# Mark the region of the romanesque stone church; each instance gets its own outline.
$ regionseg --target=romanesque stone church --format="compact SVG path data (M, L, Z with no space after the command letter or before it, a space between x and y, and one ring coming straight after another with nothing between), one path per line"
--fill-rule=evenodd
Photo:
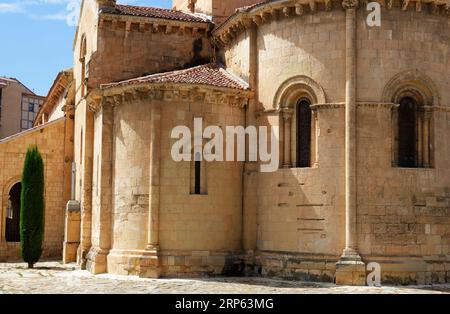
M31 130L0 142L0 163L10 167L0 175L1 199L1 227L0 258L13 258L18 252L17 244L6 240L5 224L14 224L13 186L18 182L23 155L27 144L37 143L46 157L46 257L62 256L65 262L75 261L93 273L112 273L155 278L224 275L257 275L346 284L364 284L374 262L380 264L382 284L444 283L450 281L450 6L449 0L381 0L380 25L368 24L367 1L349 0L173 0L173 10L117 4L114 0L84 0L73 46L74 69L60 72ZM194 118L202 118L203 126L257 126L278 127L280 161L276 172L260 172L260 161L176 161L171 157L173 127L183 125L193 129ZM54 118L54 111L65 113Z

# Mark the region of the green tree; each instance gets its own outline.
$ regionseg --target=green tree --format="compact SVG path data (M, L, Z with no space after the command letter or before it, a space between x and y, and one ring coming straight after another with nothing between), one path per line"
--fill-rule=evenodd
M45 209L44 194L44 165L43 160L36 145L28 148L25 159L22 177L21 204L20 209L20 234L22 258L27 263L29 268L33 268L34 264L40 259L43 249L44 227L44 213Z

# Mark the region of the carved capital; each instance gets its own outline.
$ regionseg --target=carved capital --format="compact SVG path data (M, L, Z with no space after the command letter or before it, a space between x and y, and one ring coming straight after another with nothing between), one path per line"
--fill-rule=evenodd
M293 114L293 110L289 108L283 108L282 111L281 109L282 117L285 123L288 122L290 122L292 118Z
M342 7L347 10L350 9L354 9L358 8L359 4L359 1L357 0L343 0L342 3Z
M295 10L296 14L300 16L304 14L304 9L302 4L298 3L295 6Z

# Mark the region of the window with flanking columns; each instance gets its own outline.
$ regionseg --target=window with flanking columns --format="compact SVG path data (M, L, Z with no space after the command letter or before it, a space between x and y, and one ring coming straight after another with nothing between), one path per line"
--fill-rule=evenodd
M431 168L434 164L434 122L433 115L435 108L439 108L440 104L440 97L436 86L431 78L416 69L405 71L397 74L387 83L384 89L382 99L385 103L389 103L393 104L392 111L392 166L402 168Z
M281 162L283 168L299 168L318 167L318 137L319 131L317 105L326 103L326 97L324 91L320 85L312 79L306 76L300 75L289 78L282 83L275 95L273 105L276 110L280 112L280 128L281 142L280 151L282 155Z
M433 153L432 136L432 112L430 107L426 106L415 98L408 95L400 99L399 104L394 107L392 115L393 119L394 141L394 158L393 165L397 167L408 168L427 168L432 167L432 157Z

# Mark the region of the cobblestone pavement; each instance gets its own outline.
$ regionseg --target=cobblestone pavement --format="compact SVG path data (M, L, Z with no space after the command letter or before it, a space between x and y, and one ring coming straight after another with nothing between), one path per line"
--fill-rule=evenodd
M58 262L43 262L35 265L35 269L29 270L24 263L0 263L0 294L9 293L60 293L64 294L77 293L97 294L106 293L116 294L121 293L180 293L184 294L207 293L246 294L277 293L311 294L334 293L347 293L402 294L425 293L450 293L450 285L444 285L413 287L383 287L379 288L336 286L332 284L295 282L261 278L217 278L195 279L144 279L132 276L117 276L105 274L95 276L86 271L80 270L74 264L64 265Z

